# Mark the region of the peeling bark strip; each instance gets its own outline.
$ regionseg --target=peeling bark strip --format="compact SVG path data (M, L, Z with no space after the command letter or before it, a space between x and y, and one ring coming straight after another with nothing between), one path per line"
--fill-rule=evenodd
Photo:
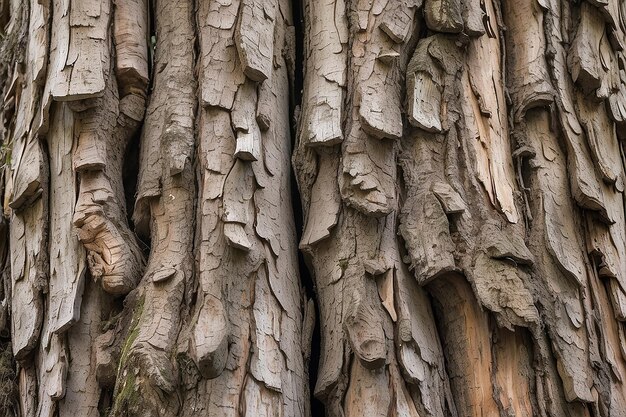
M197 23L199 34L202 102L198 112L197 172L198 190L195 262L198 286L197 299L179 337L179 361L191 362L192 367L184 370L183 382L190 387L182 396L186 406L180 415L200 414L231 416L247 415L288 416L309 415L308 390L301 346L303 321L294 225L291 215L290 178L290 153L288 76L294 58L290 55L294 49L290 7L287 2L245 1L221 5L211 2L201 2ZM213 87L220 98L205 95ZM216 79L222 88L217 90Z
M342 147L308 148L326 125L316 122L314 93L306 89L314 79L322 47L307 41L305 85L299 140L294 159L304 206L306 226L301 243L316 278L322 325L322 359L315 392L325 403L330 415L401 415L491 415L585 415L591 408L603 416L623 406L613 386L622 380L593 367L591 363L611 363L620 350L619 366L624 365L624 350L598 332L599 308L589 297L599 297L598 286L611 294L613 317L603 316L623 332L623 298L621 279L624 235L623 180L624 161L611 117L619 122L619 114L587 94L592 92L612 109L622 82L610 77L613 47L624 31L612 29L609 11L585 2L572 10L561 2L484 2L424 1L424 23L432 32L419 40L419 19L407 33L404 19L396 17L397 26L389 23L389 16L414 16L397 10L405 3L347 2L344 8L349 34L346 47L349 79L342 91L341 119L332 137L343 139ZM435 333L427 337L430 317L403 308L407 277L430 292L439 324ZM379 73L378 63L398 62L402 82L406 82L406 97L394 98L392 86L367 90ZM597 32L573 31L581 40L568 52L579 61L576 75L566 64L562 33L579 18L583 25L599 27ZM371 138L394 138L395 112L405 112L410 126L401 125L399 146L383 142L371 147ZM309 4L304 35L317 34L324 15ZM385 41L412 45L406 53L398 49L361 61L374 48L385 52ZM335 17L344 13L343 2L324 3ZM419 392L406 403L391 403L405 392ZM427 360L424 345L447 362ZM395 152L404 180L396 181ZM441 383L424 371L440 369ZM383 16L382 31L375 30L378 17ZM395 242L396 218L402 239ZM389 271L395 271L396 285L390 284ZM586 83L584 74L592 74L595 84ZM477 366L467 359L478 351ZM420 348L409 356L411 341ZM392 351L385 340L397 341ZM564 25L561 10L569 11ZM332 174L341 169L337 183ZM388 83L393 72L383 73ZM582 212L577 206L599 213Z
M319 55L328 44L313 42L321 24L332 26L324 9L313 1L305 2L306 72L299 141L294 160L307 218L301 245L310 261L318 290L322 336L321 362L314 393L325 402L328 415L337 416L435 415L442 416L455 411L444 368L443 356L432 313L423 290L417 284L403 263L396 231L396 173L395 160L403 130L401 98L403 74L415 43L417 4L410 2L389 2L386 6L364 2L328 2L336 21L340 20L349 35L344 37L346 55L338 64L349 69L346 83L341 92L346 98L336 117L344 118L333 137L344 138L341 146L310 149L314 138L325 136L326 127L316 120L318 90L312 88ZM406 16L403 28L390 26L390 16ZM334 54L332 58L339 61L341 55Z
M140 305L133 311L133 327L125 340L117 375L112 414L177 415L181 405L174 396L178 383L178 373L173 359L176 351L176 340L181 324L181 311L185 292L190 291L193 274L192 253L194 188L192 167L194 139L195 84L193 80L193 46L194 30L191 18L191 1L182 0L156 4L156 30L159 36L154 64L161 70L156 72L153 93L148 107L141 139L142 144L135 220L136 224L149 223L152 245L150 257L139 289Z
M281 0L33 0L0 2L1 178L4 217L0 220L0 345L10 345L13 361L0 354L0 417L147 416L317 416L309 390L323 403L327 416L480 417L626 417L626 146L626 4L608 0L304 0L302 4ZM312 274L317 305L303 293L298 260L290 162L295 170L303 211L303 228L299 247ZM297 142L292 154L292 105L295 109ZM301 103L289 103L298 95L300 66L303 72ZM319 311L319 356L314 327ZM301 5L303 22L291 17Z

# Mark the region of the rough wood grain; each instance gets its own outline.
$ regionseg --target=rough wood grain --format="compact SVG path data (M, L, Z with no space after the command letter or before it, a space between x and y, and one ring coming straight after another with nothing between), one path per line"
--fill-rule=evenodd
M592 91L600 87L604 73L600 61L600 41L604 32L604 22L598 9L593 6L588 2L582 2L580 9L580 21L578 25L578 29L572 43L568 58L572 79L586 92Z
M116 0L0 1L0 159L0 188L4 218L0 220L0 346L12 345L14 361L0 362L0 417L127 416L307 416L320 414L320 403L309 398L311 389L329 416L485 417L625 417L624 379L626 372L626 214L625 185L626 9L620 0L520 0L305 0L301 5L284 0ZM298 259L296 224L303 225ZM18 396L3 403L14 385Z
M176 415L182 405L171 397L178 383L176 368L172 361L181 324L180 310L185 294L185 289L193 275L192 234L193 203L195 195L192 166L194 139L195 84L193 77L193 32L191 2L183 1L160 3L156 17L156 29L160 34L154 64L162 69L155 78L153 98L148 107L142 138L142 150L135 218L149 222L152 241L152 252L142 280L141 295L134 312L135 327L125 341L126 349L121 358L116 382L113 415L122 415L127 412ZM164 88L167 84L173 88ZM148 176L154 173L156 178Z
M301 141L308 143L312 146L321 145L328 146L341 142L343 135L341 126L344 89L346 85L347 70L346 59L348 35L347 20L345 8L339 7L333 2L305 2L304 6L306 15L311 29L305 32L305 42L309 59L314 60L317 65L308 69L304 82L302 119L307 123L301 132Z
M116 53L115 72L122 91L121 96L131 93L145 95L145 90L149 82L148 39L148 4L146 0L124 0L115 2L113 31Z
M452 33L457 33L463 31L463 20L460 0L425 0L424 10L427 24L430 29L437 32Z
M507 74L507 85L510 89L511 99L515 105L514 109L516 117L520 118L527 110L552 103L554 95L554 91L551 84L545 57L546 51L543 10L537 0L513 2L503 2L503 13L506 19L507 29L505 33L508 69Z
M80 102L72 102L72 106L77 109L76 116L78 120L78 144L73 153L73 168L79 173L80 185L73 220L79 239L88 252L88 263L92 277L101 283L103 289L114 295L125 295L136 286L140 278L144 262L136 238L129 229L126 216L126 204L122 179L123 153L143 118L144 104L141 81L135 81L134 87L127 83L121 85L121 89L128 91L136 91L119 99L115 90L117 86L110 78L102 97L91 101L87 109L79 108L84 104Z
M48 332L53 333L61 333L77 322L80 316L80 310L84 285L86 265L85 253L72 229L72 219L74 215L74 204L76 200L76 181L72 168L72 152L74 145L74 115L66 103L52 105L50 128L47 139L50 158L50 204L49 208L50 224L49 260L50 264L50 273L48 285L48 303L47 310Z
M478 135L473 141L474 149L479 158L476 167L479 178L490 197L492 204L504 213L509 222L516 224L519 220L519 214L514 201L513 165L510 156L510 142L509 131L506 121L506 101L502 75L502 60L500 42L500 36L497 32L494 37L485 35L470 41L468 48L468 68L465 84L465 95L468 99L467 108L464 109L465 116L469 118L468 124ZM495 5L491 0L485 1L486 14L492 28L497 28Z
M60 25L68 24L68 28L60 28L58 41L59 57L56 66L51 66L50 71L58 71L54 76L54 83L51 89L52 96L57 100L63 101L97 97L101 96L105 88L105 72L109 64L108 48L106 46L110 9L110 2L106 1L102 2L95 0L63 0L63 7L55 11L64 12Z
M235 40L243 72L247 77L254 81L262 81L270 77L272 69L273 57L274 25L277 18L277 5L275 0L260 2L253 0L242 0L237 27L235 34Z

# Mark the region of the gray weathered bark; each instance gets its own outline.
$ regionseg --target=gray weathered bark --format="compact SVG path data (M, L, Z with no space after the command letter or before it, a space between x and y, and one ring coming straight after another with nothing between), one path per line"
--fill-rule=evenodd
M626 5L623 1L509 0L0 0L0 67L2 94L3 217L0 222L0 417L131 416L305 416L321 414L320 400L327 416L480 417L626 417L626 217L624 189L626 162Z

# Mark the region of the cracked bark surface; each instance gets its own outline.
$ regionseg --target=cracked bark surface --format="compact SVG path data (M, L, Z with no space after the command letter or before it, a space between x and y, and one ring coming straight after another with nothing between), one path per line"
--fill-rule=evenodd
M0 0L1 180L3 215L0 220L0 417L129 416L203 416L626 417L626 200L624 193L626 161L626 3L601 0L301 0Z

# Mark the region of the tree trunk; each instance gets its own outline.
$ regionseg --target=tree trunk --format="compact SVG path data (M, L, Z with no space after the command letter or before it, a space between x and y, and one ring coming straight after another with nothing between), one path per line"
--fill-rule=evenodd
M155 416L512 417L626 417L626 200L624 194L626 158L626 3L620 1L510 0L114 0L0 0L0 73L3 81L2 168L3 217L0 223L0 262L4 270L0 296L0 417Z

